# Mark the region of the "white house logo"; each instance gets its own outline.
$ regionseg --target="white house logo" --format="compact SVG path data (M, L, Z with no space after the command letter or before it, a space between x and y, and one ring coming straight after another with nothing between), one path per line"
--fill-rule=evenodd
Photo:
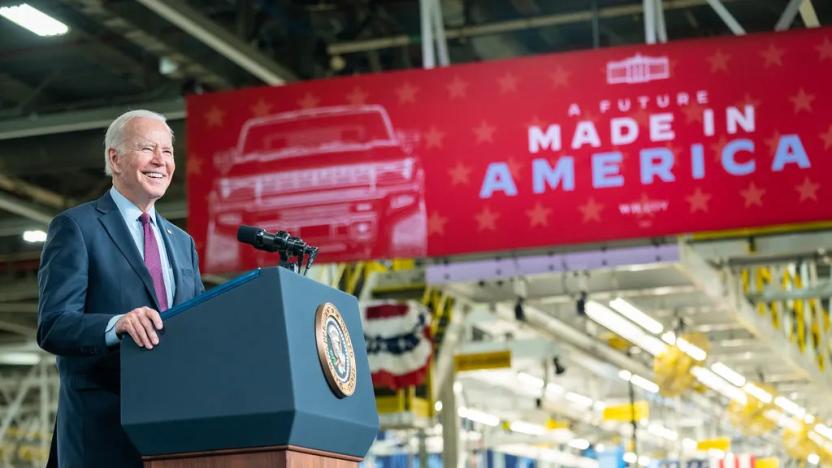
M670 77L670 72L669 59L666 57L650 57L637 54L635 56L619 61L611 61L607 63L606 68L607 84L617 84L624 83L628 84L649 82L655 80L666 79Z
M317 349L320 362L327 381L333 392L340 398L351 396L354 392L356 385L356 364L354 352L349 332L337 307L331 303L325 303L318 306L316 314L315 329Z

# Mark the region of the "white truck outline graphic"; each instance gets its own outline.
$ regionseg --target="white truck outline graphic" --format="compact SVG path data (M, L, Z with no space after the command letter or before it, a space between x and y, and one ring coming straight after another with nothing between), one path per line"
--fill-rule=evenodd
M424 173L418 158L412 155L411 145L395 132L386 109L379 105L326 107L286 112L248 120L241 128L236 148L215 154L214 164L221 174L215 181L209 196L209 222L204 264L210 272L240 267L242 253L236 238L236 228L241 224L257 225L270 231L285 230L302 237L310 244L320 246L322 257L344 255L363 259L376 258L392 253L399 257L425 256L426 252L426 219L423 189ZM274 263L274 259L259 253L248 253L255 256L258 264ZM257 168L266 164L273 169L261 172ZM279 170L274 170L276 161L281 161Z

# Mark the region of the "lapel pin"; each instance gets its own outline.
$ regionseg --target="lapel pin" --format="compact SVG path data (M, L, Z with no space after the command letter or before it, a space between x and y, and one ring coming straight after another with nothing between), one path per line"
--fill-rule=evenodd
M172 235L172 231L169 229L166 230L169 235Z

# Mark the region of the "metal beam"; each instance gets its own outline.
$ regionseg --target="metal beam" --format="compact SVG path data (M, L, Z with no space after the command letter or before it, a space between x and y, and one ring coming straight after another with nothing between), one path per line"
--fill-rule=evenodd
M73 203L59 194L19 179L0 174L0 189L15 193L22 196L30 198L36 202L53 208L60 209L65 208Z
M295 75L288 70L235 36L228 32L220 25L214 22L181 0L137 0L143 5L179 27L191 35L266 83L272 85L281 85L297 79Z
M0 191L0 209L28 218L43 224L48 224L57 212L49 210L41 206L12 196Z
M108 127L114 118L123 113L127 107L138 108L146 108L165 115L170 120L185 119L186 113L183 99L138 103L132 106L121 105L112 107L28 117L17 119L0 121L0 140L88 130Z
M481 24L456 28L446 28L446 39L459 39L479 36L508 33L515 31L550 27L559 25L579 23L593 21L594 11L588 10ZM400 35L380 38L332 43L327 46L327 52L331 55L337 55L406 46L414 43L417 39L407 35ZM643 14L643 5L636 4L607 7L599 9L597 13L598 18L616 18ZM680 0L671 2L664 6L665 11L686 9L707 4L709 0ZM723 2L732 2L738 0L723 0Z
M720 1L721 0L707 0L707 2L714 10L717 14L735 35L744 35L745 31L739 23Z
M804 24L808 28L815 28L820 26L819 21L811 0L805 0L801 3L799 11Z
M18 104L24 101L30 96L36 92L35 88L6 73L0 73L0 100L9 101Z
M33 302L0 302L0 314L36 314L37 312L38 304Z
M775 26L775 31L783 31L789 29L798 13L800 7L804 0L790 0L777 22Z
M191 78L218 89L231 88L232 84L228 79L207 66L198 59L189 55L190 51L177 49L178 45L167 42L153 29L154 25L128 14L124 14L114 7L114 2L108 2L104 0L62 0L80 11L111 31L122 36L130 42L156 56L160 60L167 60L176 65L167 75L173 78L180 79Z
M643 0L642 7L644 20L645 42L648 44L654 44L656 41L656 8L655 4L656 0Z

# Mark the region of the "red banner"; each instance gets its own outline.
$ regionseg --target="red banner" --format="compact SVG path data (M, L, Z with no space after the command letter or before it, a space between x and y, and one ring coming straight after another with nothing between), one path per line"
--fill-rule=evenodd
M188 101L189 193L190 232L195 235L206 272L246 269L259 261L250 249L236 246L236 225L251 224L274 230L287 230L321 246L324 261L468 253L830 219L832 204L823 203L825 175L832 169L832 30L821 29L615 48L459 66L352 77L189 97Z

